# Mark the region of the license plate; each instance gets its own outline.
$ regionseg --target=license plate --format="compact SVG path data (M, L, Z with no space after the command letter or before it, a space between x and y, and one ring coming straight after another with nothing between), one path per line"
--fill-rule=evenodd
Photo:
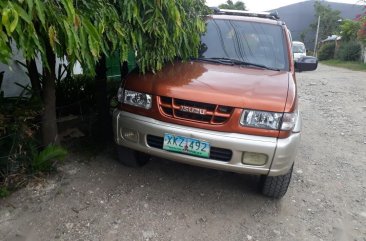
M206 142L191 138L179 136L177 136L170 134L165 134L164 136L164 140L163 149L169 151L188 154L190 155L202 157L209 158L210 154L210 144Z

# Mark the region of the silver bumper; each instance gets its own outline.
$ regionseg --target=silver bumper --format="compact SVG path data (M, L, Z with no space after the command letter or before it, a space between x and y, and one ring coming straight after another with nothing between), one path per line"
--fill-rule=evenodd
M300 140L300 135L301 117L297 124L298 133L294 133L285 139L281 139L232 133L228 133L205 130L162 122L154 119L122 111L116 109L113 114L113 122L115 142L120 145L155 156L189 164L199 166L238 173L257 174L274 176L286 174L293 164L295 158L296 148ZM163 137L165 133L189 137L209 142L211 146L231 150L233 154L231 160L227 162L203 158L170 152L158 148L150 147L147 142L147 135ZM264 154L268 156L268 160L266 164L262 166L247 165L242 163L242 160L244 152L251 152ZM138 140L134 142L124 139L121 132L125 128L138 131Z

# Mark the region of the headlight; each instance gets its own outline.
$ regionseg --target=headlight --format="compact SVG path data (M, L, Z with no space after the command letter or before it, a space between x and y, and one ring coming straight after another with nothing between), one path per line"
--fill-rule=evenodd
M281 121L282 115L282 113L269 112L259 111L249 110L245 110L243 113L240 123L244 126L259 128L268 129L278 130Z
M241 125L250 127L266 129L277 130L292 130L296 124L297 116L297 112L293 113L283 113L271 112L261 111L249 110L245 110L242 115L240 122Z
M150 109L152 105L152 96L148 94L132 91L126 90L124 92L124 101L123 103L130 105L139 107L147 109Z

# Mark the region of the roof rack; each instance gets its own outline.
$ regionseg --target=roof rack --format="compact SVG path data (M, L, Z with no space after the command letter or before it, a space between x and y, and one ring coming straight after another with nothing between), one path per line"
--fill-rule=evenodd
M222 9L215 7L210 8L214 11L214 14L228 15L245 16L253 17L266 18L275 20L279 20L280 19L277 11L273 12L255 12L238 10Z

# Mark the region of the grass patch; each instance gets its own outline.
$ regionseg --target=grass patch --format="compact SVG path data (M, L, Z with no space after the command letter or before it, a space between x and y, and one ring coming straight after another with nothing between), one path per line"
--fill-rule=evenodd
M6 187L0 187L0 199L3 198L4 198L10 195L10 193Z
M360 62L350 61L332 60L327 60L325 61L321 61L321 63L327 65L331 66L344 68L357 71L365 71L366 73L366 64Z

